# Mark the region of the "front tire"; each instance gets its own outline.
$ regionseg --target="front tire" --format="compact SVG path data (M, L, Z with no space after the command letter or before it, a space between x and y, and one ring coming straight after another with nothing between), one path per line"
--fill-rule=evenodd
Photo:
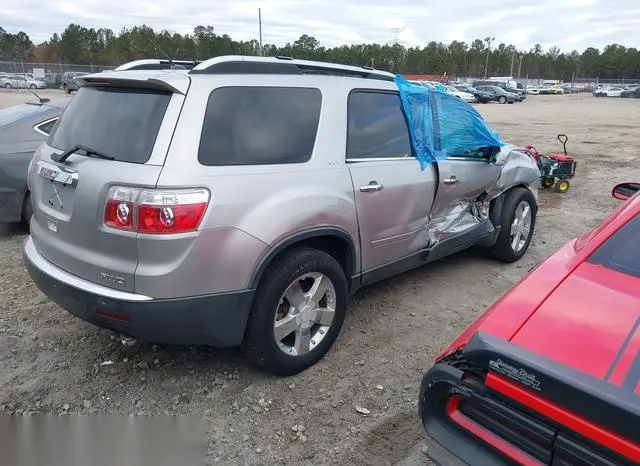
M309 247L288 251L268 267L257 290L242 346L245 356L256 365L269 372L283 376L296 374L313 365L325 355L337 338L345 318L348 301L348 287L346 275L339 263L330 254Z
M499 261L510 263L519 260L526 252L530 244L534 232L537 212L537 206L533 195L527 188L517 187L508 191L504 200L500 220L501 231L496 242L489 250L489 255Z
M5 86L6 89L11 89L12 87L12 85L10 83L6 83Z
M67 85L65 84L63 84L63 89L66 94L70 94L71 92L71 91Z
M38 87L34 84L31 84L30 87L30 89L34 90Z

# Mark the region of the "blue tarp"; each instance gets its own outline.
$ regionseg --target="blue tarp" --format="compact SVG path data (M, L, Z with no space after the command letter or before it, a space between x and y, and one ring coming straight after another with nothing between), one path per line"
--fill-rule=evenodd
M455 96L448 94L443 90L433 90L410 83L401 76L396 74L395 82L399 90L403 108L408 123L411 142L417 157L423 170L432 162L452 156L462 155L466 152L489 147L499 147L503 144L498 135L491 130L482 117L472 106Z

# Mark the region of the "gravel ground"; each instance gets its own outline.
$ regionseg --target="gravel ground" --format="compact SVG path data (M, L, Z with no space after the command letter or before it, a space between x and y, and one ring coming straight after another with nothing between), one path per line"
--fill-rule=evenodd
M615 205L609 193L613 183L640 179L638 162L640 102L617 99L595 99L588 95L568 96L531 96L524 104L476 106L505 140L521 144L532 143L545 152L561 148L555 139L557 132L569 135L568 150L579 158L578 172L568 193L563 195L550 191L542 192L537 228L530 250L518 264L503 265L472 253L463 253L362 290L351 301L345 326L332 351L316 366L299 375L284 379L266 375L249 364L237 350L219 350L202 347L175 347L144 344L128 351L117 345L109 331L99 330L74 318L48 300L31 283L21 261L21 246L26 230L16 226L6 227L0 237L1 279L0 304L0 413L139 414L190 414L204 417L208 430L209 462L224 464L426 464L416 406L420 378L438 352L474 318L531 267L576 234L600 221ZM24 100L26 93L0 91L0 107ZM356 407L367 408L364 415Z

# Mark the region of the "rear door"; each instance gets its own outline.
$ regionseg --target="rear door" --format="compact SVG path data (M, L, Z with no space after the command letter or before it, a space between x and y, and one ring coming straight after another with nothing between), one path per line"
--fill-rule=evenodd
M31 230L35 246L41 254L57 266L77 276L99 284L130 292L134 292L134 275L138 260L136 232L106 227L103 222L108 191L114 186L155 188L183 99L182 95L165 90L142 88L114 86L113 82L108 86L84 86L70 103L48 140L37 152L30 177L34 215L31 222ZM80 144L114 158L108 160L72 153L64 163L55 162L51 157Z
M429 213L434 196L436 180L435 167L430 165L423 171L412 153L406 121L402 112L400 98L397 92L387 91L355 90L349 94L348 118L347 161L354 189L361 240L363 272L384 265L427 247L428 242L427 228Z

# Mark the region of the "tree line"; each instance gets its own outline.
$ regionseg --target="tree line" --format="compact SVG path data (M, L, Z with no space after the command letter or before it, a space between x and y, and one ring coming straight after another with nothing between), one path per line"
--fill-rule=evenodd
M432 41L422 47L406 47L400 43L344 45L330 48L322 46L317 38L304 34L296 40L280 47L270 44L263 45L262 52L265 56L284 56L356 65L364 65L402 74L436 74L461 77L484 75L488 57L487 75L569 80L597 77L601 79L640 78L640 50L616 44L607 45L603 50L590 47L583 51L563 52L555 46L546 51L538 44L528 51L518 50L515 46L502 43L492 47L488 39L476 39L470 43L455 41L448 44ZM0 60L45 63L67 63L92 65L115 66L128 61L142 58L203 59L226 54L259 55L260 47L256 40L236 41L226 34L220 34L211 26L197 26L192 33L182 35L165 30L157 31L145 25L122 29L118 34L107 28L87 28L78 24L69 24L61 34L55 33L45 42L34 44L25 32L10 33L0 26Z

